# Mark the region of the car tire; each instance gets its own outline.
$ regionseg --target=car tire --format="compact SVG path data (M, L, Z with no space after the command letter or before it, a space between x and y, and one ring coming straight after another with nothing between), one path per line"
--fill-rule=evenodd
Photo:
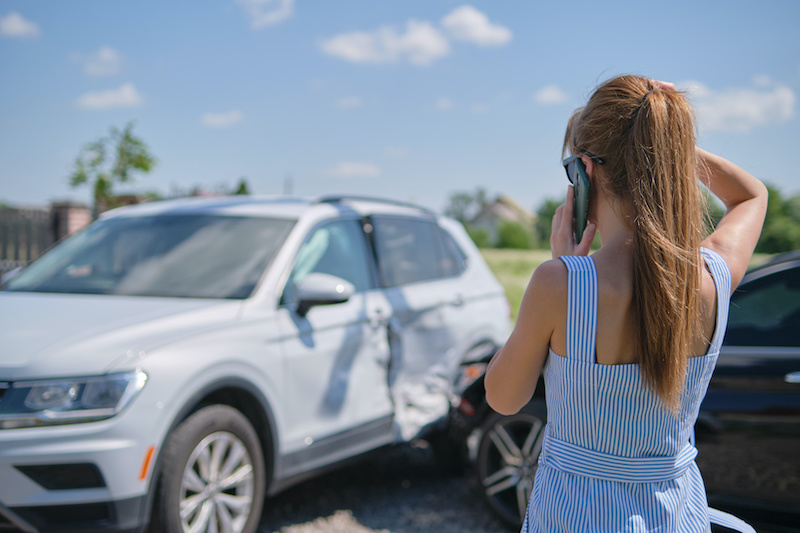
M164 449L154 516L157 531L168 533L207 532L211 531L245 533L253 533L258 525L264 500L265 474L263 454L258 436L247 418L236 409L223 405L212 405L200 409L189 416L168 437Z
M538 465L538 459L542 446L546 421L546 408L543 400L537 399L527 405L515 415L503 416L493 412L482 424L476 462L476 472L484 499L496 516L508 527L519 529L525 515L533 484L534 475Z

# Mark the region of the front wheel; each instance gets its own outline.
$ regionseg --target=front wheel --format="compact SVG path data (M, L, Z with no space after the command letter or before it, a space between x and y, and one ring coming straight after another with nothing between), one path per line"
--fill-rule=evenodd
M478 447L476 470L485 501L502 522L509 527L519 529L526 513L528 501L532 492L534 476L543 442L546 419L546 409L543 401L534 400L515 415L503 416L496 413L489 415L481 428L481 435Z
M213 405L198 410L180 424L167 440L164 450L155 518L165 533L213 532L228 533L251 533L255 531L260 517L264 496L265 475L263 455L257 434L247 419L238 410L222 405Z

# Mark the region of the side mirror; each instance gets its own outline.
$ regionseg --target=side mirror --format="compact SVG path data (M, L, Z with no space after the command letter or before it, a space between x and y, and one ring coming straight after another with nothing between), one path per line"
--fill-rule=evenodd
M310 273L296 286L297 308L297 313L304 317L312 307L322 305L331 305L346 302L355 292L355 287L349 282L341 278L327 274L319 273Z

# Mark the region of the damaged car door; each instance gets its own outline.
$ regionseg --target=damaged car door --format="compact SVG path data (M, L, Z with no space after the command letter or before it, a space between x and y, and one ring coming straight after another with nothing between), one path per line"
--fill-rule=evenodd
M452 381L458 361L450 360L457 333L448 317L448 309L454 296L452 288L439 282L444 275L441 263L441 240L435 220L388 215L371 216L381 281L391 308L389 327L391 357L389 373L389 381L395 406L395 425L402 440L408 440L419 434L427 425L437 421L449 412Z

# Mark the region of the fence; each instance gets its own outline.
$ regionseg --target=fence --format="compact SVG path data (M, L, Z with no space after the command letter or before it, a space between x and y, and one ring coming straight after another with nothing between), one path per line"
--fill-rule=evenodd
M30 209L2 208L0 212L0 272L4 272L26 264L36 258L54 242L55 238L50 210Z
M37 209L0 207L0 275L19 266L24 266L35 259L54 243L66 235L71 234L85 226L90 220L90 213L87 207L66 202L52 205L50 209Z

